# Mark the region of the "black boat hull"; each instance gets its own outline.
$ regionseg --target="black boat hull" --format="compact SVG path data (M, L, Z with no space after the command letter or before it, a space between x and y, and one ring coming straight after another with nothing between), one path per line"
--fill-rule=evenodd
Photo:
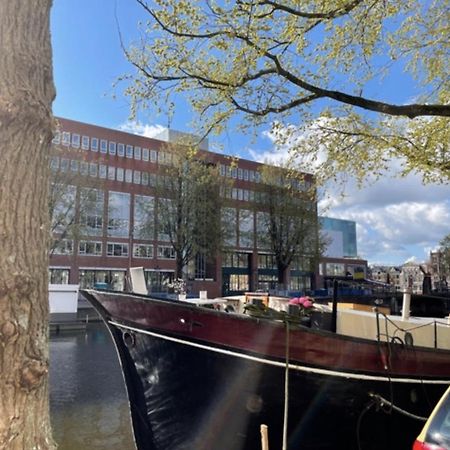
M126 327L109 324L121 357L130 397L137 445L140 450L252 450L260 448L260 424L269 425L269 449L281 449L283 434L285 369L281 363L273 365L244 354L238 355L194 345L190 342L169 339ZM417 415L428 414L432 406L446 388L441 385L424 385L420 381L405 383L378 381L361 377L348 378L339 374L313 372L289 369L288 446L289 450L326 449L410 449L415 435L419 433L424 423L392 410L386 404L382 409L369 394L377 394L386 399L393 398L395 404Z
M139 450L255 450L261 449L260 424L268 425L269 450L282 449L285 403L286 360L280 354L273 356L281 343L276 335L284 330L251 319L236 323L236 328L226 331L214 329L223 321L233 320L198 308L171 303L123 297L117 301L87 294L100 313L111 332L119 354L129 396L136 445ZM407 413L419 416L427 416L450 380L447 363L442 377L419 374L416 367L407 375L408 366L415 362L414 349L390 357L404 374L380 370L368 370L373 364L365 363L365 370L355 370L355 355L342 353L338 366L312 364L330 353L330 349L313 348L313 343L329 338L327 333L311 332L313 339L305 351L295 341L289 344L304 360L289 358L288 383L287 449L293 450L343 449L347 450L410 449L424 422L391 408L390 402ZM256 342L253 349L228 345L235 338L225 339L225 334L240 333L239 340L247 336L247 343ZM346 345L359 345L355 339L336 339L336 351ZM448 353L437 353L440 363L448 361ZM292 339L310 335L301 329ZM263 339L267 339L267 353L262 352ZM387 399L384 404L376 401L374 395ZM261 325L264 335L258 334L256 324ZM409 358L411 362L401 367L402 361ZM105 308L117 309L111 314ZM376 357L372 354L367 353L367 359ZM431 363L433 356L425 353Z

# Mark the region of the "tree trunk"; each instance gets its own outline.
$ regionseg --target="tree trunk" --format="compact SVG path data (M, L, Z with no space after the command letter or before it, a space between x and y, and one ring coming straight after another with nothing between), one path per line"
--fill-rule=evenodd
M281 290L286 290L287 282L286 284L287 268L289 267L282 263L278 263L277 265L278 285L278 289Z
M0 448L11 450L37 449L43 450L56 448L51 436L48 400L48 260L47 247L49 235L47 194L48 188L48 154L52 127L51 104L54 97L49 26L50 0L0 0L0 247L2 251L0 258Z

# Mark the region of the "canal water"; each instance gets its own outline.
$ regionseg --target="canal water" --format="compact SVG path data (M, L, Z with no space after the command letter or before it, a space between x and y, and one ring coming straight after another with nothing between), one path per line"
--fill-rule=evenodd
M50 404L53 434L60 450L135 450L132 434L128 405L125 388L117 355L109 333L102 323L90 323L86 330L71 332L63 331L58 334L52 334L50 341Z

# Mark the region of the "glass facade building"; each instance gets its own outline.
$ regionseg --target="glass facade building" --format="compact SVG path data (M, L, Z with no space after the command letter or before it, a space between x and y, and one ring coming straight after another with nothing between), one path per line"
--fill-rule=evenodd
M321 230L323 234L330 242L324 254L329 257L348 258L357 258L356 224L354 221L325 217L320 217Z

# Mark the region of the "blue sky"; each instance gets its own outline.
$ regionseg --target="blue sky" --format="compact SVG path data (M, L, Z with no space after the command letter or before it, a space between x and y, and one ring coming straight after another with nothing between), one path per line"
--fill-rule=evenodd
M115 129L126 127L131 131L152 135L156 127L167 126L167 118L149 114L140 114L140 127L128 123L130 111L129 102L122 94L121 84L115 90L112 85L119 76L133 72L121 49L118 32L117 18L125 45L138 37L138 20L145 20L141 8L132 0L54 0L51 25L53 52L54 76L57 94L53 107L55 115ZM320 203L327 206L327 215L357 221L358 253L371 263L400 264L412 259L422 262L426 260L431 249L435 248L440 239L450 232L450 187L444 186L422 185L419 177L412 175L404 179L384 179L369 188L358 190L351 182L346 188L346 196L342 197L331 187L328 198ZM231 128L226 134L210 139L226 153L263 161L276 156L267 130L259 130L256 140L252 135L236 134ZM400 74L385 83L372 85L373 94L382 94L393 101L402 102L410 100L411 91L407 90L409 80ZM178 105L170 127L183 131L190 131L191 114L185 104Z

